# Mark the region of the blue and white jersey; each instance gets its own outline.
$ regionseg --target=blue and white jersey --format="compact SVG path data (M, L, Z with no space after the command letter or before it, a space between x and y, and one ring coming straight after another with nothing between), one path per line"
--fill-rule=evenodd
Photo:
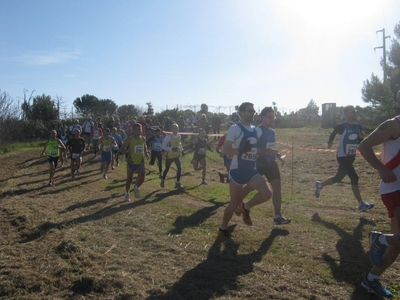
M262 134L260 138L258 139L257 144L257 148L268 149L276 149L276 137L274 129L270 128L266 128L262 125L258 127L262 130ZM276 160L276 156L275 155L265 154L259 154L259 158L262 158L256 163L258 164L262 164L260 161L264 162L268 161L268 165L269 164Z
M257 150L256 145L257 141L261 135L261 129L252 125L250 126L245 126L240 123L231 126L228 131L227 135L226 140L232 142L232 148L238 149L244 146L247 142L249 140L253 147L249 152L246 152L240 155L234 155L232 159L231 170L235 169L239 169L256 170Z
M351 125L346 122L343 123L344 127L344 131L343 133L339 135L339 144L338 148L337 157L355 156L356 154L357 149L358 145L361 141L360 135L361 131L361 127L359 124L355 123Z
M151 150L159 152L163 151L162 150L163 137L161 136L155 136L151 143Z
M118 134L110 134L110 136L114 138L117 143L117 146L112 145L112 150L119 150L119 147L122 146L123 142L123 138Z

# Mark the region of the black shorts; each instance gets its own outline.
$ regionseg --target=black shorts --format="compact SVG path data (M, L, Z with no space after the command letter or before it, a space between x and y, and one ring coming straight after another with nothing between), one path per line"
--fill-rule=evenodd
M273 181L274 180L280 180L281 178L279 168L277 163L275 162L277 161L274 161L267 165L261 164L257 164L257 170L259 173L260 174L265 176L269 182Z

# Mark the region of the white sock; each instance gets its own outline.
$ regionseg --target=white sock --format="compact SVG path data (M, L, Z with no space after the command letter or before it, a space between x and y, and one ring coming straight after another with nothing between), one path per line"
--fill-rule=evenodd
M389 245L386 239L386 235L380 235L378 239L380 243L384 245L389 246Z
M367 278L369 281L374 281L372 280L378 279L379 281L380 278L381 277L370 273L368 273Z
M244 203L244 207L246 210L250 210L250 208L247 203Z

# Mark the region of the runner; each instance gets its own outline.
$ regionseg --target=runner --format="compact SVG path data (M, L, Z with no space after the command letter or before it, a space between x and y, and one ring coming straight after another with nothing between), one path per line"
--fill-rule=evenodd
M323 181L315 181L315 190L314 194L316 198L320 197L321 190L326 186L341 182L346 175L350 177L351 183L352 191L358 203L358 208L361 213L374 207L374 205L363 201L360 192L360 190L358 185L359 177L356 172L353 165L355 159L357 147L365 135L362 127L356 121L356 111L354 106L345 106L344 111L345 122L336 125L332 133L330 134L328 142L328 148L332 148L332 143L336 135L339 134L339 142L337 154L337 159L339 166L336 175Z
M218 173L220 180L221 183L225 183L225 179L226 177L226 182L229 183L229 174L230 168L232 161L232 156L224 155L222 150L221 152L221 149L223 149L223 145L226 139L227 134L224 134L219 140L216 148L216 152L223 158L223 162L226 169L227 173L218 172Z
M85 144L84 140L80 135L80 131L78 128L75 132L74 137L73 137L67 142L66 146L70 153L71 167L71 179L74 180L75 178L75 171L79 176L79 170L81 166L81 161L82 155L85 149Z
M40 156L42 156L46 154L50 167L49 176L49 184L50 186L54 185L54 178L58 161L59 160L60 152L60 147L63 151L66 149L64 145L61 140L56 138L57 134L58 133L54 130L53 129L50 133L50 138L44 147L43 151Z
M100 138L103 134L102 128L100 128L98 122L94 123L94 126L92 130L91 135L94 152L94 156L96 159L97 155L98 147L98 143Z
M157 128L154 135L147 141L147 147L151 149L151 156L150 160L149 165L154 165L156 158L157 160L157 164L159 173L159 177L161 180L162 176L162 145L164 138L162 132L160 128Z
M125 200L126 202L130 201L130 187L132 183L134 173L138 173L134 187L135 197L140 199L140 187L144 181L146 173L145 172L144 158L149 159L149 152L147 148L146 141L142 134L142 128L141 124L137 123L133 125L133 134L126 139L123 144L121 148L121 152L127 154L127 172L126 187Z
M182 172L180 156L184 154L183 148L181 142L181 137L178 133L179 127L175 122L171 126L172 133L167 135L164 140L162 145L162 149L166 152L166 158L165 169L162 176L160 185L163 189L165 185L165 179L168 172L172 163L175 163L177 170L176 175L176 179L175 188L181 190L185 189L180 182L181 174Z
M103 136L99 139L98 147L99 151L101 148L101 162L102 170L104 171L103 176L104 180L108 178L107 173L109 169L110 164L112 160L112 146L116 147L118 146L116 140L111 136L110 135L110 130L109 128L105 128L103 132Z
M90 117L83 123L82 127L83 135L87 149L85 150L90 150L91 134L93 130L94 126L94 124L92 120L92 117Z
M113 137L114 138L117 144L116 146L112 146L112 154L111 165L112 169L115 169L115 165L118 166L119 166L119 150L122 146L124 141L124 138L120 135L117 132L117 128L115 127L112 128L111 137Z
M66 146L67 143L69 139L69 137L65 130L65 128L63 125L60 129L61 132L60 133L57 138ZM64 161L66 163L68 162L67 155L67 150L65 146L63 150L62 148L60 155L61 159L61 167L65 166L64 165Z
M261 129L250 124L253 122L255 112L253 103L245 102L239 106L240 122L231 126L228 131L226 139L223 146L223 154L233 156L230 172L230 201L224 212L222 222L218 234L224 237L230 237L230 233L228 229L228 224L234 212L242 203L242 187L246 184L258 191L250 201L257 203L261 203L266 201L271 197L271 193L266 182L261 175L257 172L256 165L257 151L256 144L261 135ZM246 224L251 225L250 212L250 208L245 206L243 212L243 218Z
M202 179L201 183L202 185L206 185L208 184L205 179L206 173L206 151L207 149L211 151L213 151L212 150L208 143L208 139L206 138L206 134L205 129L201 128L199 128L199 135L192 140L192 142L195 146L194 151L194 155L192 161L193 168L195 171L199 170L199 163L200 163L202 171Z
M281 214L282 199L281 186L281 177L279 168L276 159L280 160L283 165L284 162L280 155L277 151L275 146L276 144L276 138L274 129L271 128L275 119L275 112L273 107L265 107L260 113L262 124L258 127L262 130L262 134L257 143L257 148L265 149L267 153L259 153L256 164L258 173L266 177L272 188L272 197L275 215L273 220L273 224L276 225L288 224L292 221ZM239 206L238 210L244 215L245 208L251 208L266 201L259 201L257 202L253 199ZM243 200L253 188L248 185L246 185L243 190Z

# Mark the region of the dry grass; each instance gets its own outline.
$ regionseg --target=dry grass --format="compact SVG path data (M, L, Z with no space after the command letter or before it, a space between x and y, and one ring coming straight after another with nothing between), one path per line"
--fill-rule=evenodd
M191 154L185 156L182 181L186 188L181 194L173 189L175 169L171 169L164 189L160 188L155 166L148 166L147 179L141 189L142 198L123 203L125 180L125 163L110 172L108 181L103 179L99 170L99 163L88 154L84 158L84 169L76 181L70 181L68 168L58 169L55 188L47 186L48 165L44 158L38 158L41 148L34 151L20 150L0 156L0 207L0 299L377 299L360 288L360 281L371 266L368 256L368 231L373 230L388 231L389 220L377 193L378 183L377 174L358 156L355 165L361 178L360 183L363 198L376 204L371 212L359 213L347 177L342 183L325 188L319 199L313 197L314 181L335 175L337 166L334 153L301 150L309 147L324 148L330 131L319 129L276 130L279 142L294 143L294 151L288 153L285 166L281 169L283 180L283 201L284 215L293 219L291 224L278 227L272 225L273 212L271 201L252 210L253 227L247 227L235 215L232 220L233 240L220 239L216 235L224 207L229 198L227 185L219 182L217 171L223 171L222 160L214 153L209 153L208 166L208 186L199 186L201 174L190 169ZM396 295L400 295L396 281L399 266L396 262L382 279ZM280 145L281 150L288 150L288 146Z

